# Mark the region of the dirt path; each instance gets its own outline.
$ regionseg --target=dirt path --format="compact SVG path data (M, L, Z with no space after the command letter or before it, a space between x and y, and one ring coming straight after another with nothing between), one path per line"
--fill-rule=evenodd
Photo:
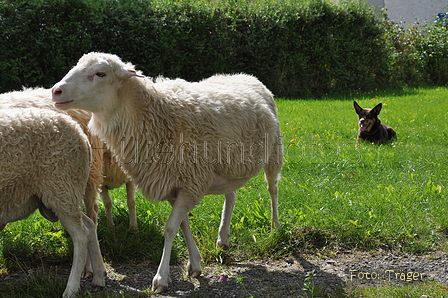
M187 277L183 265L171 266L169 290L161 295L151 295L147 291L156 272L156 266L145 263L117 266L108 266L108 275L106 279L106 288L99 292L120 293L126 292L133 297L219 297L306 297L306 293L303 289L306 277L314 271L315 293L324 292L326 297L331 297L342 291L347 286L379 286L389 283L401 284L419 282L426 280L433 280L448 285L448 254L440 252L422 256L392 254L388 253L342 252L329 257L318 257L314 255L301 255L279 260L256 260L236 262L226 265L214 265L204 266L202 276L196 279ZM24 277L19 274L13 275L0 274L0 282L10 282ZM91 288L90 280L82 280L83 293L96 291ZM68 277L69 269L56 272L60 275Z
M305 255L278 260L257 260L234 263L224 266L213 265L204 267L202 276L197 279L187 277L183 266L171 266L171 281L169 291L156 297L164 298L169 297L299 297L307 294L303 289L306 277L314 271L314 277L315 287L324 291L327 295L334 296L347 285L366 286L379 286L389 283L401 284L433 280L448 285L448 258L446 253L435 253L423 256L396 255L388 253L345 252L329 257L318 257L310 255ZM122 290L134 292L136 297L144 297L142 290L150 287L156 268L141 263L140 265L109 268L107 285L110 291Z

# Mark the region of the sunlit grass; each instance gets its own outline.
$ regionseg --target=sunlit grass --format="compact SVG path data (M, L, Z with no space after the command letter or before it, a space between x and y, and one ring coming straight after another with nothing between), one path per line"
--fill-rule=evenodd
M391 297L396 298L403 298L426 297L437 297L444 298L448 297L448 290L446 286L438 283L430 282L425 282L421 283L417 283L407 284L400 286L393 285L391 286L386 286L375 288L376 287L366 288L358 288L348 289L349 294L346 296L351 297L376 298L387 298Z
M447 162L448 158L448 88L428 88L395 93L380 93L359 97L317 100L290 100L276 99L285 151L285 158L279 196L279 210L282 229L277 234L270 231L270 200L262 172L239 190L231 227L231 248L225 252L215 247L224 196L206 196L190 216L192 230L205 263L224 262L235 259L277 257L305 251L347 249L377 250L386 248L397 252L422 253L446 247L448 228ZM116 225L115 231L108 229L103 207L100 204L99 239L105 260L110 263L125 263L147 259L157 265L163 246L163 229L171 209L166 202L154 204L137 194L137 212L140 231L129 232L125 188L110 191L114 202L113 212ZM71 256L71 240L59 224L49 223L37 213L28 219L10 224L0 235L0 272L11 270L22 270L45 263L69 263ZM363 107L372 107L381 101L384 105L380 115L381 121L397 130L397 138L389 144L378 146L367 144L356 146L357 118L353 108L353 98ZM172 263L187 259L187 249L180 231L175 240ZM411 289L405 289L405 293L413 293Z
M384 247L413 252L423 252L444 241L447 222L444 212L447 208L447 138L445 118L448 110L447 89L417 89L401 95L387 94L356 99L363 107L370 108L380 102L384 104L380 117L383 122L394 127L398 133L397 140L382 146L363 144L356 148L357 118L351 100L297 101L278 101L284 138L286 157L281 188L283 195L280 206L283 222L292 224L296 228L306 229L312 226L325 233L332 243L348 248L358 247L368 249Z

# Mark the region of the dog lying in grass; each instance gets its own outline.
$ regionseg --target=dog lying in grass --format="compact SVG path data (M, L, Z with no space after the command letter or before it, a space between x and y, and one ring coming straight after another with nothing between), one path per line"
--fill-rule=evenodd
M382 103L380 103L372 109L364 109L354 100L354 106L355 110L359 117L358 126L359 124L358 137L358 141L367 141L371 142L375 144L383 144L396 136L395 130L391 127L387 125L382 124L378 118L378 114L379 115L382 108Z

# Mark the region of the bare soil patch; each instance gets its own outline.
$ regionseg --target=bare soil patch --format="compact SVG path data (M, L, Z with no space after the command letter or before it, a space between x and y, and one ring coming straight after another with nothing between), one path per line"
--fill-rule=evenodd
M339 253L329 256L299 255L278 260L245 260L224 265L212 264L203 266L203 275L198 278L188 278L183 264L171 266L169 290L163 294L155 295L150 293L151 282L158 268L152 264L145 263L114 266L107 265L106 289L93 289L89 279L82 280L83 293L92 293L93 298L103 292L113 293L126 293L132 297L150 297L154 296L162 298L175 297L302 297L307 295L307 291L303 289L306 278L313 274L315 295L320 293L324 297L334 297L351 287L377 287L388 284L401 284L421 282L429 280L436 281L448 286L448 269L447 252L436 252L426 255L415 255L384 253L373 253L348 251ZM27 274L0 274L0 283L13 281L24 278ZM68 278L69 269L59 269L57 275ZM223 281L226 275L228 280Z

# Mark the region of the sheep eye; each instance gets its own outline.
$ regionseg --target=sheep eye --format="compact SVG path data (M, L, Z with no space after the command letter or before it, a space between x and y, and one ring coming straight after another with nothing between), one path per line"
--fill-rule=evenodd
M106 75L106 73L102 72L98 72L95 74L99 77L105 77Z

